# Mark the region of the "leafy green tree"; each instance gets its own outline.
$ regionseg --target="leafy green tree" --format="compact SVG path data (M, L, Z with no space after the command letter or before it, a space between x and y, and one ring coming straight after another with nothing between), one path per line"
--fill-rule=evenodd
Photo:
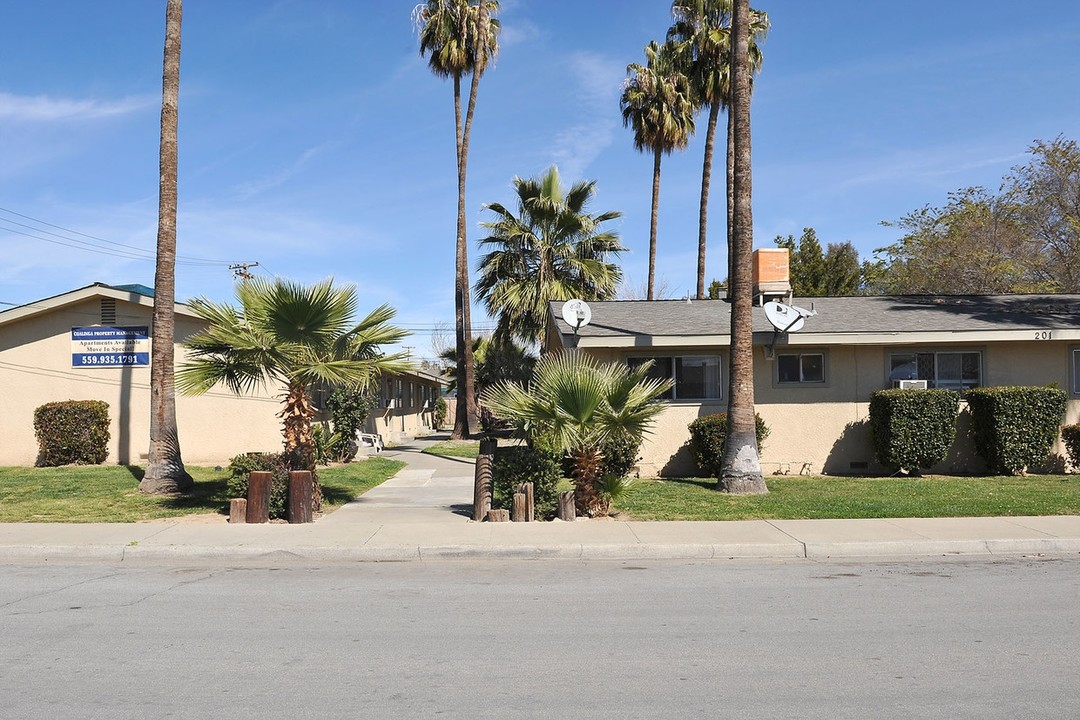
M539 179L513 179L519 202L517 215L497 202L483 206L496 216L496 220L480 223L492 233L479 243L490 251L483 256L479 265L480 278L475 289L477 299L484 302L490 315L498 319L498 336L517 338L527 343L543 343L549 302L577 298L589 301L609 299L614 296L622 277L620 267L610 260L626 249L619 243L617 233L601 226L621 216L619 212L589 213L586 206L595 193L595 182L579 181L567 191L562 186L557 168L553 166Z
M736 494L762 494L768 492L761 468L757 449L754 399L752 255L753 241L750 104L751 90L750 84L751 70L748 56L750 11L748 0L735 0L732 19L731 94L731 112L734 124L733 182L734 196L732 235L733 246L731 270L731 338L728 404L728 432L718 485L719 490Z
M689 79L685 73L678 44L669 41L661 45L652 40L645 48L646 65L630 64L627 68L628 78L624 85L620 103L624 125L633 128L635 148L640 151L651 151L653 155L653 174L647 300L654 300L655 269L661 162L662 156L678 149L685 149L694 130L694 98Z
M414 8L413 21L419 33L420 54L429 56L429 66L433 73L440 77L453 79L458 190L455 273L455 313L457 354L465 359L457 368L459 385L465 389L458 405L452 437L461 440L469 435L470 420L478 415L472 380L472 348L465 208L466 171L470 136L480 77L498 53L497 36L502 26L492 14L500 9L497 0L428 0ZM471 81L466 113L462 121L461 94L461 79L470 73Z
M668 39L677 41L683 46L689 63L687 72L695 92L695 102L699 108L708 107L708 112L699 213L697 299L705 298L705 267L707 236L707 215L716 128L720 111L728 109L730 94L730 31L732 0L674 0L672 7L674 23L668 33ZM751 9L750 35L748 55L753 73L760 70L762 58L758 40L764 38L769 28L768 15ZM730 195L731 173L727 172L728 195Z
M194 484L182 461L176 417L174 384L175 282L178 151L177 131L182 11L182 0L169 0L166 4L166 28L163 67L163 84L159 152L159 166L160 172L158 228L155 267L155 286L152 325L149 444L147 468L139 485L140 491L151 494L165 494L190 491Z
M904 230L906 234L893 244L875 251L880 264L873 274L876 291L883 294L988 294L1051 291L1059 287L1047 266L1042 244L1032 235L1022 219L1024 210L1006 195L996 196L981 187L974 187L951 193L947 204L939 208L927 206L905 216L897 222L883 224Z
M534 443L570 457L576 504L580 513L591 516L607 513L609 507L599 486L603 479L603 447L606 441L618 437L640 437L650 430L652 421L664 408L654 400L670 388L671 381L647 378L651 363L632 369L621 363L604 364L583 353L570 352L546 355L538 361L528 390L512 382L501 382L483 394L483 403L500 416L516 421Z
M976 186L952 192L942 207L926 206L885 225L903 230L904 235L891 245L875 250L875 261L864 265L864 275L871 292L887 294L969 294L1080 291L1080 148L1075 141L1060 136L1049 142L1037 140L1029 147L1031 158L1026 165L1017 166L1005 177L998 194Z
M185 394L199 395L220 384L239 395L265 384L280 385L285 391L282 411L284 450L292 469L313 471L315 510L321 508L321 489L315 476L315 446L312 436L312 423L317 411L311 400L311 389L320 383L369 390L373 388L382 374L407 371L410 365L404 353L384 354L382 346L399 342L409 333L389 323L397 311L384 304L356 323L357 294L354 285L336 286L328 279L307 287L281 279L252 278L236 286L236 305L214 303L202 297L191 301L190 308L209 324L206 329L189 337L185 344L191 359L182 365L177 374L177 388Z
M813 228L805 228L798 242L792 234L785 237L777 236L774 241L778 247L788 249L790 254L790 274L793 294L798 297L847 296L860 294L863 290L864 278L857 251L850 242L836 244L830 243L824 253Z
M1059 136L1052 141L1037 140L1030 146L1031 160L1025 165L1015 167L1005 181L1004 196L1017 207L1017 218L1046 261L1041 269L1061 291L1080 292L1080 148L1076 141Z

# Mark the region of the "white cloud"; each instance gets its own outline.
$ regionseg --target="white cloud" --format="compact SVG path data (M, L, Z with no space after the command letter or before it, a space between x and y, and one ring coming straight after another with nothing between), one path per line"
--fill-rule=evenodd
M294 161L288 166L269 176L244 183L236 188L236 192L241 200L247 200L266 191L283 185L302 171L309 161L331 147L333 143L325 143L307 149Z
M572 100L578 111L578 121L555 134L551 155L562 170L564 178L575 179L582 177L591 163L612 143L617 125L617 107L624 67L611 59L595 53L579 52L568 57L565 77L574 78L578 84Z
M59 122L70 120L86 120L110 117L128 114L153 105L157 102L156 98L135 96L109 101L95 99L81 100L43 96L23 96L0 92L0 119L26 123Z

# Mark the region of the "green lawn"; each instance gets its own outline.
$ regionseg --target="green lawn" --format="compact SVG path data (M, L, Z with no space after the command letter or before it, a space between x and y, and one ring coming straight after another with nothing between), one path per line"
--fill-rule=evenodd
M136 490L143 471L140 467L110 466L83 466L79 467L45 468L0 467L0 522L131 522L203 513L227 513L228 498L227 485L228 472L209 468L187 466L196 483L192 494L173 497L147 497ZM364 461L318 470L324 493L324 509L329 511L384 481L405 465L399 461L375 457Z
M770 493L762 496L733 496L717 492L715 479L696 479L638 480L617 503L617 510L637 520L705 520L1001 516L1080 514L1080 475L1065 476L991 477L918 477L871 478L774 476L766 478Z
M479 441L455 440L445 441L424 449L422 452L430 454L451 457L469 458L474 459L478 456L479 450Z

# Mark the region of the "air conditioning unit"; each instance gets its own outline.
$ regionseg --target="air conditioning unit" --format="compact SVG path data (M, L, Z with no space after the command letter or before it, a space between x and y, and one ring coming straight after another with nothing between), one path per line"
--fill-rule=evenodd
M909 379L907 380L896 380L893 384L894 388L903 389L922 389L924 390L928 388L928 382L925 380L915 380Z

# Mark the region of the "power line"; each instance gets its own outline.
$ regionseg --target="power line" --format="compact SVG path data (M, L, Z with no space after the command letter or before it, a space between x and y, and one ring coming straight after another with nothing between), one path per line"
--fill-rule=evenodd
M59 245L122 258L144 260L154 260L156 252L140 247L112 241L53 224L0 206L0 212L28 220L38 225L62 231L68 235L61 234L6 218L0 218L0 222L34 231L30 233L0 225L0 230ZM177 264L191 265L226 266L234 261L176 255ZM112 246L117 249L99 247L95 242ZM39 233L52 236L55 240L35 233Z

